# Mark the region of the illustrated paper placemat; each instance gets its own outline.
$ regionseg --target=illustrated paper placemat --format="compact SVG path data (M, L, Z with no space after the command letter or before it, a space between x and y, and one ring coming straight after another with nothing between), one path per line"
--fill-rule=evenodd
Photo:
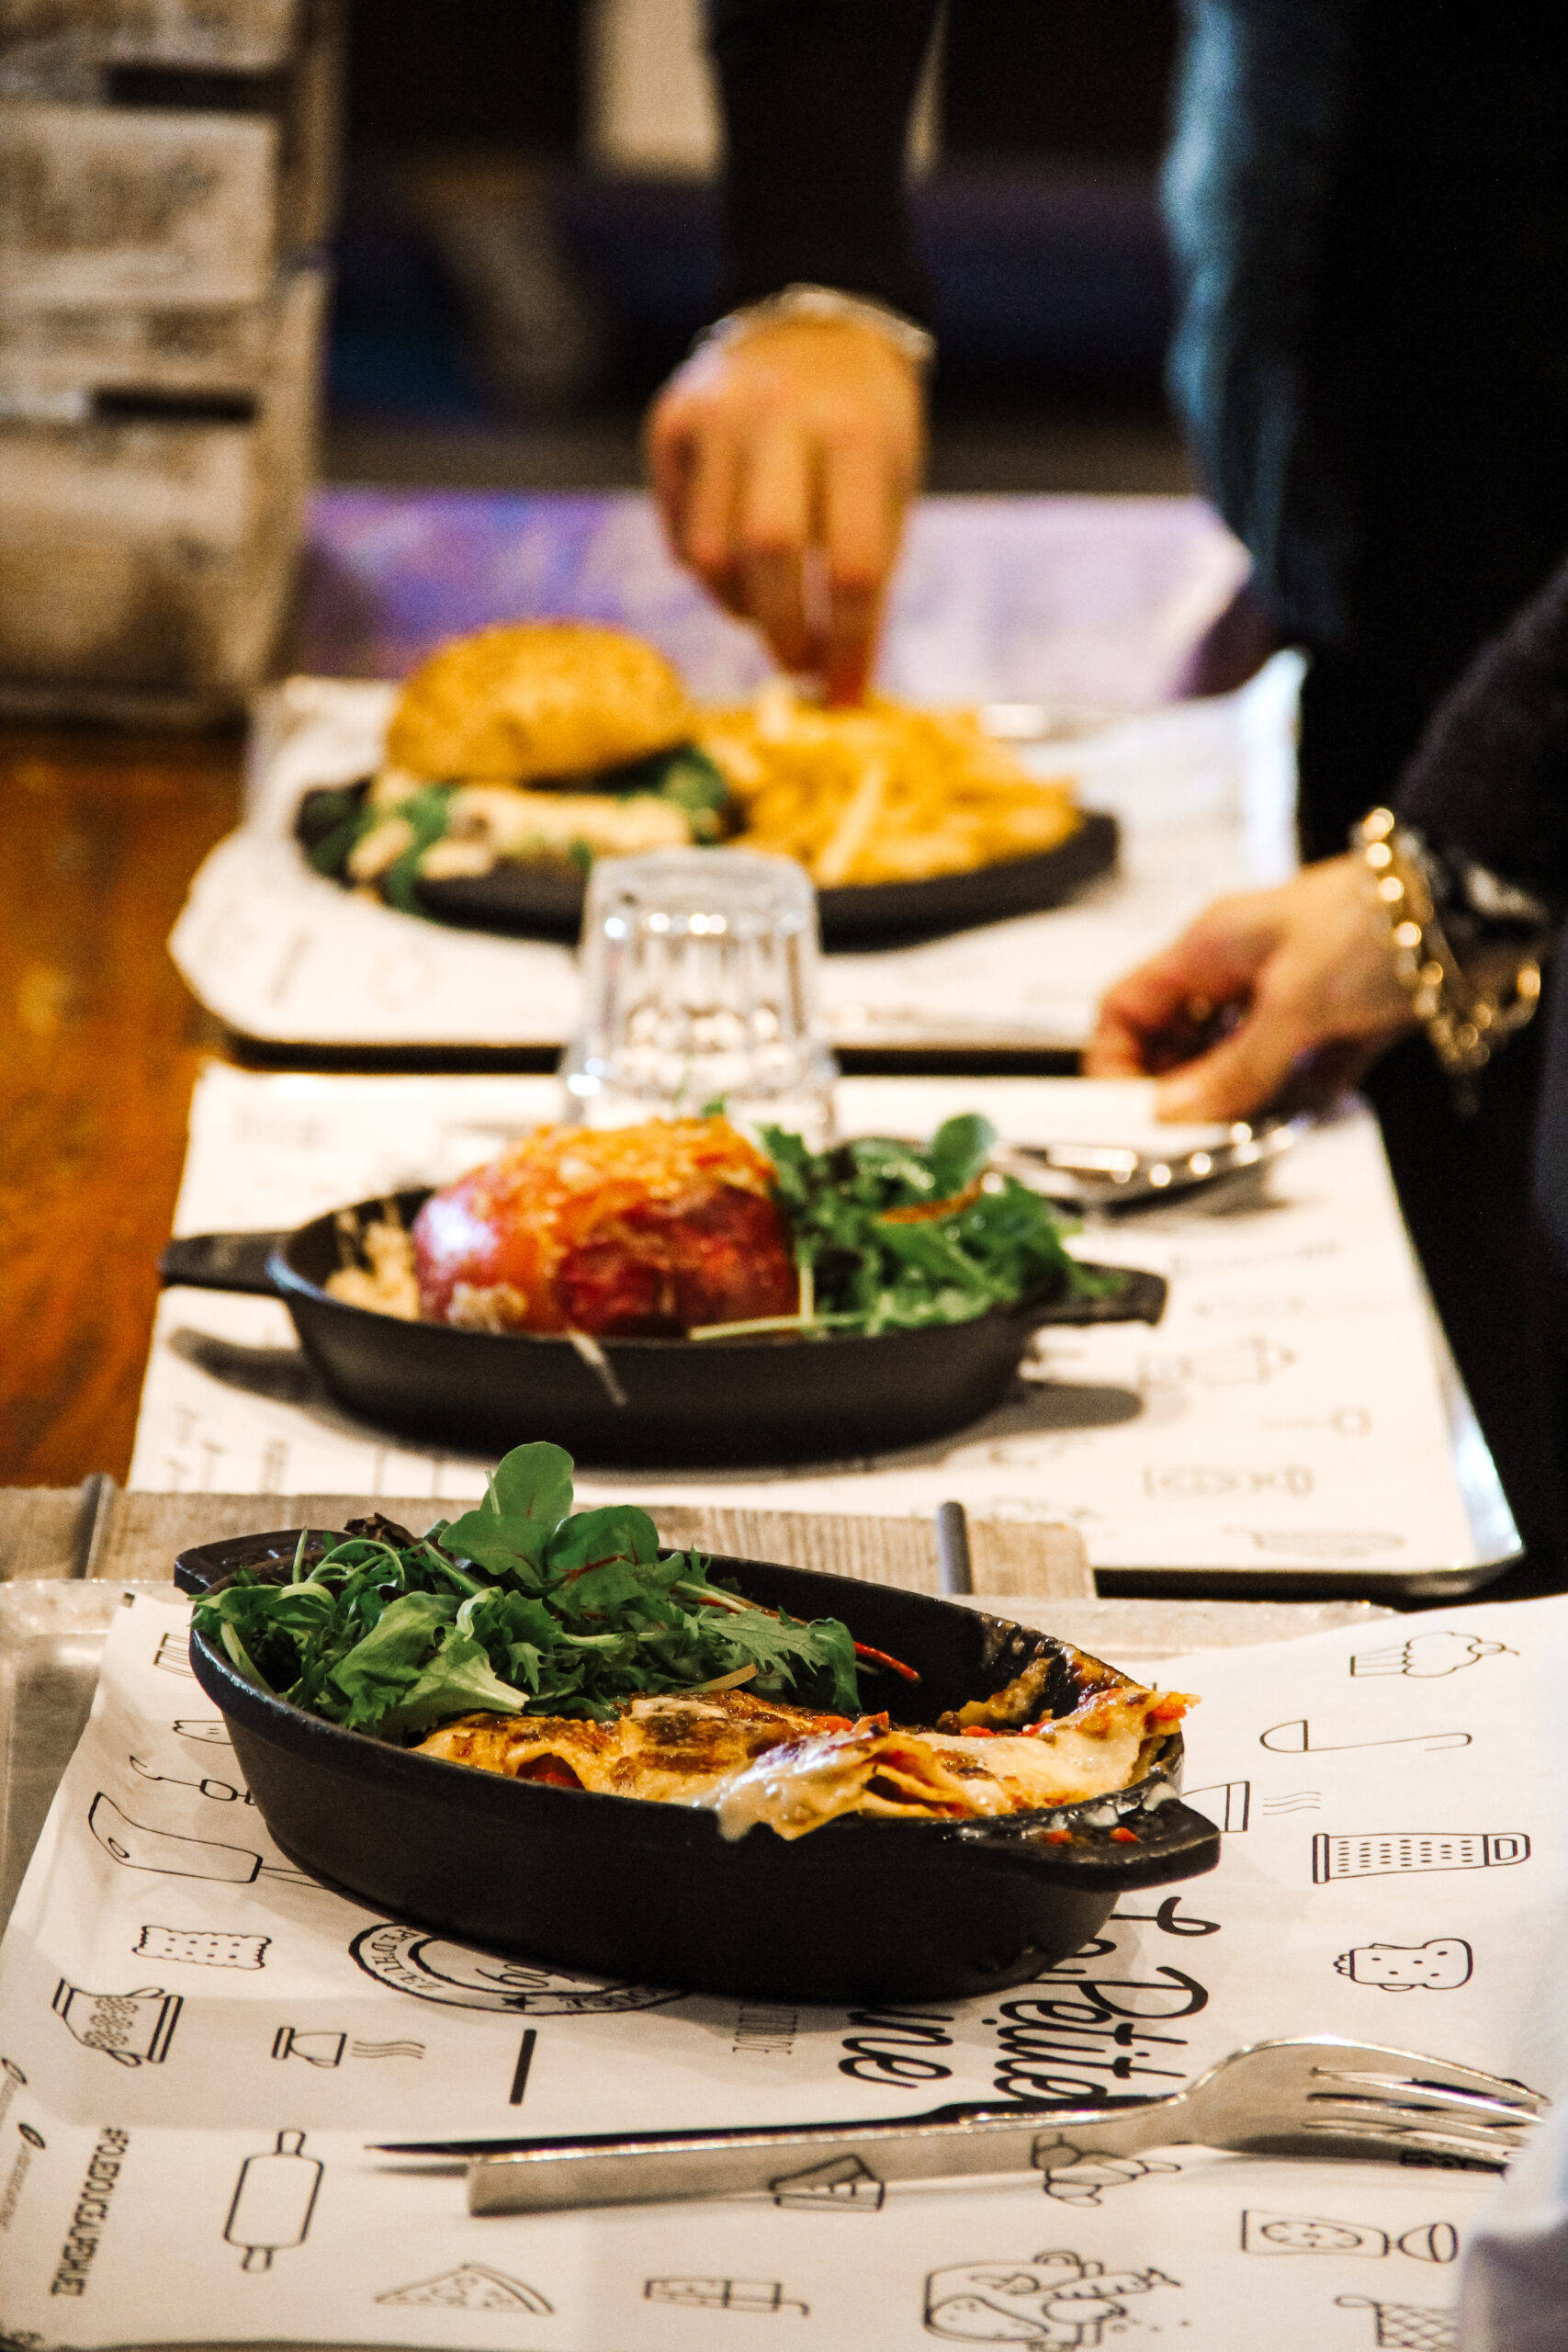
M1032 1982L985 2000L840 2009L726 2000L498 1959L407 1927L317 1886L273 1848L186 1657L185 1603L141 1593L111 1631L95 1713L61 1788L0 1955L0 2332L22 2346L279 2342L496 2347L504 2352L669 2352L772 2345L915 2352L935 2341L1076 2348L1165 2337L1212 2352L1256 2352L1260 2309L1281 2352L1367 2352L1375 2345L1452 2346L1453 2263L1490 2177L1463 2169L1245 2160L1179 2148L1135 2159L1100 2158L1044 2125L1031 2177L934 2188L886 2187L862 2165L810 2166L763 2199L587 2215L469 2219L459 2169L375 2157L374 2140L894 2115L976 2096L1093 2106L1173 2091L1242 2043L1316 2030L1472 2063L1544 2087L1564 2072L1561 1965L1568 1600L1459 1611L1178 1662L1163 1679L1202 1694L1190 1724L1189 1793L1227 1830L1213 1876L1131 1898L1087 1948Z
M1077 1046L1088 1035L1102 989L1221 891L1280 878L1294 860L1290 831L1294 782L1293 724L1302 662L1284 652L1241 694L1132 717L1088 741L1028 751L1025 763L1043 776L1073 775L1085 804L1114 812L1123 828L1121 869L1068 907L890 953L829 956L823 966L823 1012L835 1041L853 1046L953 1043ZM510 1046L561 1044L573 1034L579 1013L576 964L566 947L456 929L400 913L313 874L291 835L298 803L308 787L353 780L376 767L395 690L387 685L298 677L280 691L261 742L246 821L205 860L171 941L171 953L197 996L237 1032L271 1040L327 1045Z
M584 1474L584 1498L718 1502L928 1517L949 1496L983 1515L1073 1521L1097 1566L1416 1568L1475 1560L1478 1547L1460 1489L1428 1316L1372 1121L1356 1113L1311 1136L1278 1165L1260 1204L1223 1214L1180 1205L1093 1227L1078 1245L1091 1257L1153 1268L1171 1282L1163 1322L1047 1331L1020 1392L956 1438L886 1458L790 1474ZM177 1230L282 1227L387 1188L454 1177L500 1149L507 1136L558 1111L551 1080L274 1078L213 1068L197 1089ZM488 1464L391 1440L351 1419L317 1390L280 1303L181 1290L161 1302L142 1403L130 1483L146 1487L470 1498L482 1491ZM1147 1140L1150 1090L1074 1080L846 1080L839 1091L840 1131L925 1134L951 1113L979 1108L1010 1137ZM1490 1556L1509 1549L1505 1514Z

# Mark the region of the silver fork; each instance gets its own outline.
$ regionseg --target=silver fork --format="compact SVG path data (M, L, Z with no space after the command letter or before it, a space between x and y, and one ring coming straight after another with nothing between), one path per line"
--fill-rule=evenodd
M1231 2054L1179 2094L1113 2110L943 2109L928 2116L859 2122L507 2142L407 2144L386 2153L468 2157L468 2209L475 2214L534 2211L818 2188L867 2176L886 2182L1048 2169L1064 2146L1118 2154L1183 2143L1251 2153L1292 2155L1423 2155L1505 2166L1548 2103L1537 2093L1490 2074L1415 2054L1321 2036L1264 2042Z
M1227 1137L1201 1148L1161 1152L1125 1146L1065 1142L1044 1145L999 1143L991 1150L991 1165L1050 1198L1083 1208L1147 1205L1221 1185L1267 1168L1299 1142L1314 1123L1308 1114L1269 1116L1232 1125Z

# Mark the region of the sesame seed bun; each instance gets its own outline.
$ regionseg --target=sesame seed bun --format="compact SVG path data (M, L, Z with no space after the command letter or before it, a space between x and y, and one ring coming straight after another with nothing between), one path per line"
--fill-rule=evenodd
M690 737L695 715L674 668L653 647L622 630L576 621L535 621L498 625L448 642L424 662L407 681L388 733L387 760L421 779L527 782L584 775L668 751Z

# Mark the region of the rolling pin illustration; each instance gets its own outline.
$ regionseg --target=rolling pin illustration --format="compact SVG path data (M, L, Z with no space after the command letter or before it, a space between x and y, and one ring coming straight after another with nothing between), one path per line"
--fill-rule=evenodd
M314 1885L304 1874L285 1864L270 1862L257 1852L238 1846L154 1829L130 1820L104 1792L96 1794L89 1812L89 1826L97 1842L118 1862L128 1867L198 1879L250 1884L261 1874Z
M275 2253L300 2245L308 2234L323 2166L320 2161L303 2154L306 2133L299 2131L280 2131L274 2150L247 2157L241 2169L223 2233L226 2242L243 2250L243 2270L256 2273L270 2268Z

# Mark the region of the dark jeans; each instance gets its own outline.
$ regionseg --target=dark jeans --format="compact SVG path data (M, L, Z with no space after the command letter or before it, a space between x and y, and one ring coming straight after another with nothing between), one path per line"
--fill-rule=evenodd
M1562 1589L1568 1586L1568 1568L1562 1558L1568 1546L1563 1531L1568 1511L1568 938L1560 943L1537 1040L1540 1074L1533 1152L1530 1231L1532 1293L1530 1325L1536 1349L1536 1421L1544 1433L1543 1449L1558 1468L1559 1491L1542 1497L1543 1506L1553 1512L1558 1542L1557 1570L1549 1579L1535 1573L1538 1565L1532 1551L1530 1578L1518 1584L1518 1590Z
M1369 806L1391 800L1434 705L1484 642L1553 572L1568 545L1568 145L1562 137L1563 71L1549 11L1499 10L1474 0L1184 0L1187 32L1165 191L1180 308L1170 382L1211 492L1254 557L1255 578L1281 638L1314 650L1303 708L1300 829L1305 856L1335 855ZM1568 1435L1555 1335L1568 1308L1568 1009L1555 999L1551 1016L1512 1044L1483 1079L1475 1117L1460 1118L1424 1040L1389 1056L1370 1084L1411 1234L1529 1551L1529 1589L1568 1587L1568 1537L1561 1498ZM1534 1144L1538 1078L1544 1072L1540 1153Z

